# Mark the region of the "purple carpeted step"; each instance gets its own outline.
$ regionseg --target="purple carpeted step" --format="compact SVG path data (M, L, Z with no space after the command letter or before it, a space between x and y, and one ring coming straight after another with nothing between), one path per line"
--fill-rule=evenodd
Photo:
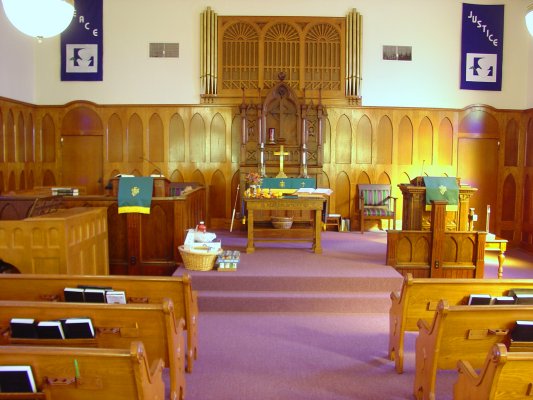
M200 312L299 312L310 313L314 312L335 313L388 313L390 306L389 292L355 292L351 293L345 292L293 292L239 291L200 291L198 300Z

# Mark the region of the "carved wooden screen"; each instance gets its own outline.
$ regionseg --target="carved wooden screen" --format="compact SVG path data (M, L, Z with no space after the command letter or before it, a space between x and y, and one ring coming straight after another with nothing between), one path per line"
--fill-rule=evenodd
M211 53L204 58L216 60L216 90L211 92L221 98L234 97L260 98L280 81L280 74L284 74L284 82L301 96L311 98L341 98L358 96L359 87L358 82L348 82L354 79L360 80L359 70L355 74L351 65L360 65L360 52L353 49L360 45L361 16L354 11L347 18L324 17L256 17L218 16L210 19L210 30L216 30L216 35L201 35L207 40L216 38L216 43L203 47L211 49ZM356 30L352 26L354 19L357 26ZM210 74L202 71L202 77ZM204 95L211 94L205 90ZM213 65L210 61L205 65Z

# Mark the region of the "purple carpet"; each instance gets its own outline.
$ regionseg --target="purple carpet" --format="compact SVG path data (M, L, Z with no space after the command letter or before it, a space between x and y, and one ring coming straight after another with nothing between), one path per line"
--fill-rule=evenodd
M199 292L199 354L192 373L187 375L186 400L340 400L344 399L379 400L411 399L414 376L414 333L406 334L405 371L401 376L394 371L394 362L387 360L389 293L401 287L402 278L393 268L385 266L386 236L384 232L350 233L323 232L323 254L314 254L307 243L258 243L255 253L245 254L246 238L243 232L217 232L224 249L241 250L241 261L236 272L194 271L178 268L176 275L188 273L192 276L193 288ZM510 250L504 268L504 278L533 278L532 256L522 250ZM439 372L437 380L437 399L452 399L452 389L456 376L455 371ZM497 274L497 260L494 253L486 253L485 278L495 278Z

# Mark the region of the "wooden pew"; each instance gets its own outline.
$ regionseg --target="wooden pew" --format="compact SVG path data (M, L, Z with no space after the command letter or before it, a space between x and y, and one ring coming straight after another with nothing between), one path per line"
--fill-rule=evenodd
M162 376L163 364L162 359L156 359L150 366L142 342L133 341L127 349L104 349L70 348L50 346L0 346L0 365L27 365L31 366L37 390L35 394L7 393L0 393L0 399L92 400L96 399L103 400L164 400L165 390ZM75 360L78 366L79 376L76 375L74 364Z
M514 400L521 400L533 395L533 379L531 373L533 369L533 352L509 352L504 344L498 343L491 349L479 374L474 369L468 361L460 360L457 365L459 375L454 387L454 400L493 400L497 399Z
M110 304L49 302L44 306L42 301L0 301L0 329L3 333L0 339L0 344L69 346L109 348L129 348L131 341L142 341L147 351L148 356L155 358L161 358L169 368L170 380L170 398L174 400L183 399L185 392L185 367L183 320L178 324L174 315L172 300L164 299L162 303L154 304ZM63 319L63 318L87 317L92 320L96 335L94 339L22 339L10 337L9 323L12 318L33 318L38 321Z
M165 297L173 301L175 318L178 323L181 318L185 321L187 347L186 372L192 372L193 362L197 357L197 347L198 339L197 335L198 309L197 292L192 289L190 276L186 273L181 277L136 276L122 275L76 275L54 274L20 274L15 278L5 277L9 274L0 275L0 300L64 301L63 291L64 287L76 287L80 285L109 286L116 290L121 290L125 291L129 303L161 303Z
M440 300L431 325L424 318L418 321L419 333L416 339L414 397L418 400L434 400L437 370L455 369L457 362L461 359L467 359L474 368L481 368L487 354L494 344L506 341L510 330L514 327L517 320L533 320L533 305L483 305L471 306L465 305L449 306L446 300Z
M413 278L413 274L408 274L405 278L400 292L390 292L391 304L389 315L390 326L388 355L391 360L395 361L395 368L398 373L403 373L404 345L404 337L406 331L418 331L417 323L419 319L425 319L429 321L433 318L439 299L446 299L449 305L458 305L467 303L469 295L473 293L485 293L494 296L505 295L510 288L533 288L533 279L463 279Z

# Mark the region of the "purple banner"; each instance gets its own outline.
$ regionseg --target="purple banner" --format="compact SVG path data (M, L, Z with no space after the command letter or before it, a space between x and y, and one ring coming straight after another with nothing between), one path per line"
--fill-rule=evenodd
M69 26L61 35L61 81L103 81L103 0L75 0L75 13L72 22Z
M462 18L461 63L461 89L500 91L502 86L503 37L504 27L504 5L484 5L463 3Z

